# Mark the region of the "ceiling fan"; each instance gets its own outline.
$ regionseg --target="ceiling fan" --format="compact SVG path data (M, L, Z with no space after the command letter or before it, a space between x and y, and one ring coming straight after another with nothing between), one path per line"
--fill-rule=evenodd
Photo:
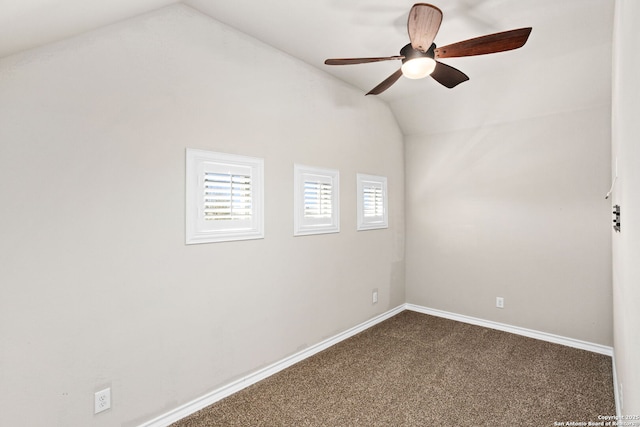
M324 61L326 65L345 65L394 60L402 60L402 67L365 95L378 95L390 87L402 76L413 79L425 78L429 75L441 84L448 88L452 88L465 81L470 80L468 76L459 70L436 60L438 58L447 58L480 55L512 50L522 47L526 42L532 30L531 26L523 28L491 34L462 41L438 48L433 42L441 24L443 13L439 8L430 4L418 3L413 5L410 11L407 24L410 43L404 46L400 51L400 55L385 57L328 59Z

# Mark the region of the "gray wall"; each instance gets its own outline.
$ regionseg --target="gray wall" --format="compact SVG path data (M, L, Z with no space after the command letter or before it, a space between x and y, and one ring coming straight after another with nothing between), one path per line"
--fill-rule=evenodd
M580 111L538 117L466 130L423 136L411 136L406 139L407 302L419 305L605 345L611 345L611 252L609 202L603 198L609 187L610 163L610 122L608 105ZM496 296L505 298L505 309L496 308Z
M404 303L404 190L402 134L387 106L313 68L183 6L174 6L74 38L0 60L0 260L0 426L135 426L229 382ZM264 240L185 246L184 241L185 147L262 157L265 161L266 236ZM341 233L293 238L293 163L341 170ZM388 176L391 226L385 230L356 232L356 176L358 172ZM97 416L93 416L93 393L106 385L112 388L113 409ZM379 288L380 303L371 305L371 289Z
M617 180L612 199L612 204L620 204L622 217L621 232L613 234L614 340L621 408L624 414L636 415L640 413L640 307L640 195L638 190L640 186L640 122L638 118L640 111L640 84L638 80L640 73L640 58L637 53L637 48L640 43L640 33L637 28L640 23L640 3L633 0L617 0L614 43L613 135L613 158L614 172L617 159Z

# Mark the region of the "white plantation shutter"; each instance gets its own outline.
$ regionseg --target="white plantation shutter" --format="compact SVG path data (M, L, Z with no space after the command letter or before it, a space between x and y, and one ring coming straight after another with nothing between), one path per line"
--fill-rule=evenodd
M339 174L338 170L323 169L300 165L294 165L294 235L303 235L339 232Z
M384 202L382 185L379 183L368 182L363 187L363 213L365 218L376 218L374 217L382 218L384 214Z
M331 218L332 212L332 184L327 182L311 181L304 181L304 218Z
M250 175L241 175L227 174L212 172L204 172L204 189L203 212L205 221L243 220L250 219L252 215L252 184Z
M380 176L357 174L357 230L364 230L384 228L388 228L387 178Z
M187 243L201 243L264 238L263 202L263 159L197 150L187 149Z

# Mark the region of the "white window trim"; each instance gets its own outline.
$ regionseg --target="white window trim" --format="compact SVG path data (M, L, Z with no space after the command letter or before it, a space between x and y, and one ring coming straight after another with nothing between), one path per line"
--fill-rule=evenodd
M311 235L315 234L336 233L340 232L339 179L339 170L327 169L294 164L294 236ZM325 218L312 218L305 215L305 182L317 182L331 184L331 215Z
M186 148L186 244L194 244L256 239L264 238L264 160L258 158ZM232 174L248 174L251 178L251 210L250 219L244 220L216 221L206 221L204 211L204 187L205 174L211 171Z
M357 173L357 231L388 228L388 208L387 185L387 178L383 176L370 175ZM382 202L382 215L370 216L365 215L365 190L372 187L381 190Z

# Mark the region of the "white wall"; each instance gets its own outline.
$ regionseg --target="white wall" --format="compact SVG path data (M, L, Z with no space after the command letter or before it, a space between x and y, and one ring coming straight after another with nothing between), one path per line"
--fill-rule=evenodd
M611 204L621 205L621 233L613 233L613 284L615 360L620 390L619 400L624 414L640 415L640 312L639 308L640 294L640 197L638 193L640 186L640 122L638 118L640 111L640 84L637 79L640 74L640 59L637 53L640 37L638 26L640 22L640 3L633 0L617 0L614 42L613 137L613 156L614 171L617 158L617 171L618 177Z
M599 107L582 111L544 116L467 130L424 136L413 136L406 139L407 299L410 303L605 345L612 345L611 328L611 252L609 202L603 198L609 186L610 132L609 107ZM505 309L495 308L497 295L505 299Z
M402 136L387 106L313 68L183 6L174 6L68 40L0 60L0 260L0 426L135 426L248 373L342 331L404 302L404 189ZM266 236L264 240L185 246L184 241L184 167L186 146L265 158ZM293 238L293 162L341 170L341 233ZM388 176L391 226L385 230L356 232L356 172ZM112 387L113 409L94 417L92 393L106 386ZM380 303L371 305L371 289L379 288Z

